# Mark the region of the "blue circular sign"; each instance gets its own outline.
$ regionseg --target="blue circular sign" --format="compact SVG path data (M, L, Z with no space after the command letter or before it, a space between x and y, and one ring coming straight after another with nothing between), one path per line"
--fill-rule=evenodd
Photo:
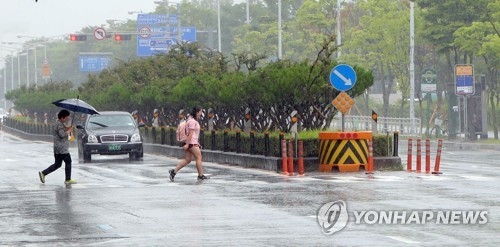
M356 74L354 70L351 66L344 64L339 64L333 68L330 74L330 82L334 88L338 90L339 91L345 91L349 90L355 85L357 78Z

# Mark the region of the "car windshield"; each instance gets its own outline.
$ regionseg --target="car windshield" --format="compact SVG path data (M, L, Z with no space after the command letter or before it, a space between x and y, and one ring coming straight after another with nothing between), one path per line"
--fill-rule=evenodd
M92 129L96 129L106 127L129 127L134 126L134 122L132 117L131 116L123 115L93 115L91 116L90 116L87 124L87 128Z

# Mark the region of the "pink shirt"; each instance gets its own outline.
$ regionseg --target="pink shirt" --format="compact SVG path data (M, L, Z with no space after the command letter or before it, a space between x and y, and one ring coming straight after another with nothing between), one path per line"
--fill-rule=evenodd
M187 144L199 144L198 140L199 138L200 126L198 122L194 118L190 117L187 121L186 124L186 128L188 132L188 136L190 132L191 133L192 130L194 130L192 136L190 140Z

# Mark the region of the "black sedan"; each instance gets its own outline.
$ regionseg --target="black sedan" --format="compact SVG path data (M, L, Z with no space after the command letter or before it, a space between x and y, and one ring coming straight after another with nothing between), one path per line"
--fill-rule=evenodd
M84 125L77 125L78 133L78 139L77 137L79 159L83 159L84 162L91 162L91 154L110 155L117 155L128 154L131 160L139 159L143 157L143 139L139 131L139 127L131 114L123 111L101 111L97 115L88 115Z

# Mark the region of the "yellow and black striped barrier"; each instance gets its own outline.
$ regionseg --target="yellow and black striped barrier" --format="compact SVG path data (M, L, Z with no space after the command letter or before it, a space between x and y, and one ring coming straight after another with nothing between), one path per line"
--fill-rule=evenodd
M342 172L359 171L361 164L365 169L368 164L369 149L368 144L368 140L373 138L372 132L365 131L367 132L319 132L319 161L320 163L319 170L323 172L331 171L334 166L338 166L339 171Z

